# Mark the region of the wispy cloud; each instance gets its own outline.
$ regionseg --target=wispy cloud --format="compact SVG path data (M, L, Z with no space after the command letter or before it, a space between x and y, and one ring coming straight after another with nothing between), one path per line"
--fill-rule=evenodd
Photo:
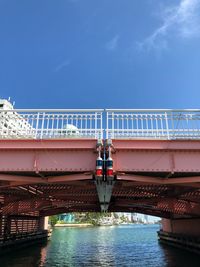
M71 63L70 60L66 60L62 62L58 65L56 67L54 70L54 72L58 72L62 70L64 68L68 67L70 64Z
M112 51L116 50L117 48L120 36L118 34L116 35L112 38L112 39L107 42L105 47L106 47L107 50Z
M174 34L179 37L184 38L189 38L200 35L200 0L180 0L179 4L177 5L165 7L161 13L161 17L163 21L162 25L159 27L149 36L142 42L138 43L138 47L143 50L143 49L148 50L156 48L163 49L167 48L168 42L167 38Z

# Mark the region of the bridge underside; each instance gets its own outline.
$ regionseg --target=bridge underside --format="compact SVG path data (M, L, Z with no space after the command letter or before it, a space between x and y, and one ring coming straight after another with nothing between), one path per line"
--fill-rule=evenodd
M92 140L0 140L0 208L1 216L47 216L66 212L85 211L92 211L96 212L101 210L95 182L95 164L97 156L96 141ZM114 164L114 174L115 178L108 210L112 211L135 212L158 216L164 218L200 218L200 141L177 141L113 140L112 153Z
M80 181L70 181L50 183L38 183L29 185L13 186L7 187L1 186L1 209L2 215L24 215L47 216L66 212L85 211L100 211L99 201L96 188L93 179L87 179ZM182 217L199 217L200 213L200 193L197 187L162 185L148 184L140 182L121 180L115 182L108 211L114 211L135 212L158 216L165 218ZM67 175L61 177L66 177L67 181Z

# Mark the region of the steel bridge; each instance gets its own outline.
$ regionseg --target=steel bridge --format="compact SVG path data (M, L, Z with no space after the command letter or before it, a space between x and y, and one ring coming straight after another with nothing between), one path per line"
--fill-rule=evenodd
M200 234L199 226L200 218L200 110L138 110L134 109L124 110L117 109L77 110L73 109L39 110L6 109L2 108L0 112L0 238L13 234L31 233L43 229L44 217L65 212L106 211L118 211L135 212L163 217L163 228L165 232L182 233L183 229L187 233L196 235Z

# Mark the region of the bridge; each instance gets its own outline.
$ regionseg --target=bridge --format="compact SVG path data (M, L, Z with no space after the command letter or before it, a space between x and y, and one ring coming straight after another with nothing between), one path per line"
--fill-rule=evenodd
M0 245L15 240L36 234L38 239L45 236L45 217L52 215L69 212L103 211L118 212L135 212L162 217L162 230L159 234L160 239L168 243L181 245L185 242L180 241L183 234L189 237L197 238L200 234L200 110L144 110L93 109L87 110L63 109L47 110L15 109L5 100L1 100L0 106ZM189 247L195 250L199 246L194 241Z

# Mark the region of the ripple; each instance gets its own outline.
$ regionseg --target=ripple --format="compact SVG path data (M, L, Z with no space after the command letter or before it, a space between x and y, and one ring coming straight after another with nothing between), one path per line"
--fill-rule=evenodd
M23 249L12 253L7 256L1 257L0 266L7 267L78 267L82 266L91 267L119 267L139 267L143 266L154 267L200 267L200 257L194 254L159 244L157 240L157 234L158 226L147 226L133 225L131 226L101 227L87 228L70 228L54 229L51 240L46 246L38 245Z

